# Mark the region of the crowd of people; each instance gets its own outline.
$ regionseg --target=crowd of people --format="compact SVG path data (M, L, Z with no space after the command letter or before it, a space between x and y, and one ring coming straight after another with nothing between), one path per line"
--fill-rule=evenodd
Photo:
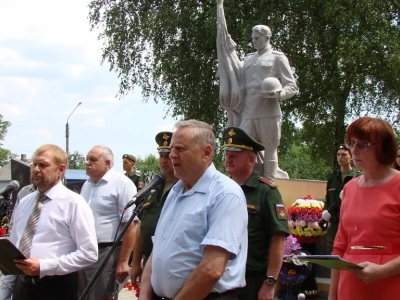
M288 231L288 222L281 195L274 182L260 176L255 169L257 154L265 149L264 145L253 139L240 127L227 127L223 133L223 143L225 170L228 176L218 171L213 164L216 141L211 125L197 120L177 121L174 132L161 132L156 135L160 171L165 175L162 183L145 195L138 217L128 224L135 207L127 204L145 184L135 167L136 157L130 154L123 155L124 175L113 170L114 158L110 148L100 145L93 146L86 155L86 172L89 178L83 186L79 195L63 186L62 180L67 164L67 154L57 146L49 144L39 147L32 156L31 184L20 191L11 220L9 240L24 254L25 259L16 259L15 264L20 270L20 275L3 275L1 279L0 300L57 299L78 299L115 243L115 248L88 297L94 300L118 299L118 284L130 277L134 285L141 285L140 300L176 299L265 300L274 299ZM332 252L360 266L360 268L343 271L332 271L329 299L396 299L400 281L400 237L398 213L400 209L400 179L399 170L400 154L392 127L385 120L363 117L353 122L348 128L346 143L337 147L337 157L340 170L330 175L327 182L326 206L332 239L328 241ZM127 229L121 241L114 240L125 225Z

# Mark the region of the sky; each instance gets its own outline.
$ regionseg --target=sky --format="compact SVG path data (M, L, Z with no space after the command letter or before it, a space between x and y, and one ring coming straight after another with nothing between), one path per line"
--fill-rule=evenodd
M44 144L49 143L56 144L65 150L66 144L65 134L67 118L79 102L83 102L69 118L70 133L69 142L70 153L77 151L85 156L93 145L100 144L110 147L114 153L116 170L122 172L122 154L127 153L142 157L151 154L157 154L154 136L162 130L172 130L175 120L167 114L167 107L161 103L157 104L151 100L144 104L139 87L128 95L120 99L116 97L119 87L118 75L109 71L109 65L105 63L101 65L101 52L102 42L97 39L99 31L90 31L88 16L88 8L89 0L1 0L0 5L0 69L0 112L5 120L12 122L2 146L18 155L25 154L30 158L35 149Z

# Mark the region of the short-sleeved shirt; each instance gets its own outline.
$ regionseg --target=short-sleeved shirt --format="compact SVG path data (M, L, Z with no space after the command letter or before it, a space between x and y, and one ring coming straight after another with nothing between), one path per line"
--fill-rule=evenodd
M117 230L121 229L118 225L124 208L137 192L136 188L130 179L123 175L118 173L111 169L95 184L90 177L84 184L81 191L81 195L88 203L92 210L94 217L98 243L106 243L114 241ZM127 209L121 222L127 222L132 214L134 206Z
M159 218L166 199L169 193L170 189L163 195L163 191L165 182L164 182L163 186L158 186L155 190L148 198L144 200L142 209L139 215L139 219L141 220L140 226L142 241L142 253L147 259L150 255L153 247L152 237L154 235Z
M246 269L249 271L256 271L265 272L267 268L267 262L271 237L277 232L283 232L288 235L288 223L286 215L282 217L278 214L282 211L283 203L280 193L277 188L272 187L259 180L261 175L254 171L242 186L243 191L246 197L248 214L249 219L248 224L248 232L249 246Z
M192 188L184 193L184 183L180 180L171 190L167 198L159 220L153 241L151 284L156 294L162 297L174 298L180 290L192 272L199 264L203 258L204 248L208 245L218 246L230 252L230 258L226 266L224 274L215 285L212 291L221 293L225 291L245 286L245 269L247 254L247 223L248 219L245 198L240 186L226 176L217 171L212 163L206 171Z
M129 173L125 173L125 177L126 176L133 182L136 187L136 188L138 191L143 188L144 184L144 182L143 178L139 172L135 170L133 172Z

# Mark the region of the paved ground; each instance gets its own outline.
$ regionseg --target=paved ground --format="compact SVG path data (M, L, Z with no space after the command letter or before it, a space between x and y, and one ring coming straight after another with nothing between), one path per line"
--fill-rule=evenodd
M138 298L135 295L135 291L133 290L130 291L126 288L125 288L121 290L119 294L119 300L135 300Z
M134 291L129 291L129 290L125 288L123 289L122 289L119 295L119 300L136 300L137 298ZM321 293L318 298L314 299L317 300L324 300L328 299L326 293ZM276 299L278 299L277 297Z

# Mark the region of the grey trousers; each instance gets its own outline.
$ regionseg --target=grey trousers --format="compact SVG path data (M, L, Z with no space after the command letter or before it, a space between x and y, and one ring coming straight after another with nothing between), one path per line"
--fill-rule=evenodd
M114 291L118 288L118 284L116 282L116 268L121 248L121 246L117 246L114 251L102 273L98 278L93 289L88 298L90 300L106 300L113 295ZM94 264L84 270L84 277L80 281L80 289L82 286L86 287L89 282L106 256L111 247L112 246L99 249L98 261ZM114 299L118 300L118 289L115 296L114 294Z

